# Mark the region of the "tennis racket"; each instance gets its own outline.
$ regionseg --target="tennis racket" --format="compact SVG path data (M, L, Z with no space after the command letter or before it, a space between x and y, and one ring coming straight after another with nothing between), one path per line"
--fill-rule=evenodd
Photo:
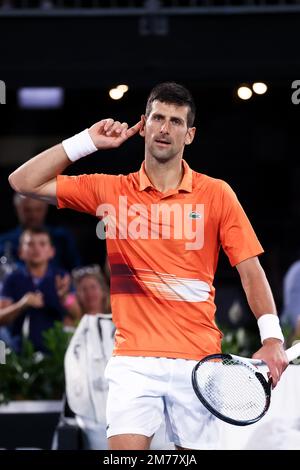
M228 354L214 354L205 357L197 363L192 372L192 382L193 388L198 398L205 407L213 414L220 419L233 425L244 426L252 424L261 419L266 413L270 407L272 381L259 371L255 366L260 365L266 365L262 360L244 358L239 356ZM300 342L285 351L290 362L300 356Z

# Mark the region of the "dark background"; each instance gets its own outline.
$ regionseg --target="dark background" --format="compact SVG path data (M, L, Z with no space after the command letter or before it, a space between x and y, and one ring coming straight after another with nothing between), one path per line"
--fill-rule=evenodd
M0 232L7 230L17 224L11 202L12 192L7 183L7 174L43 148L41 136L54 144L105 117L110 117L133 124L138 121L150 89L159 81L172 80L185 84L193 92L197 106L197 137L192 146L186 149L185 158L193 169L227 181L237 193L266 251L261 260L270 281L279 309L282 301L282 278L290 263L297 258L299 249L300 181L299 145L300 107L291 102L292 82L300 78L300 12L289 13L234 15L191 15L163 17L163 30L157 34L148 21L146 32L141 26L141 17L36 17L0 17L0 79L7 83L7 104L0 107L0 189L1 207ZM98 172L127 173L138 169L143 159L143 140L137 136L117 150L98 153L73 165L68 170L69 174ZM74 230L85 262L104 262L105 253L103 243L96 238L96 220L89 216L51 208L50 221L67 225ZM31 111L18 108L15 91L22 86L61 86L65 88L65 106L58 110ZM265 81L269 88L266 95L255 97L244 103L235 96L236 88L243 83L250 84L254 81ZM222 257L216 282L217 286L237 286L237 275ZM120 83L128 83L129 90L122 100L114 102L108 97L108 89ZM24 143L24 139L30 139L30 153Z

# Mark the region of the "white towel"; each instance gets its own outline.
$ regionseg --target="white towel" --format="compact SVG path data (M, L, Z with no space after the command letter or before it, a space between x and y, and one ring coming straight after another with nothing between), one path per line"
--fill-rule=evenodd
M66 392L69 405L73 412L77 415L91 419L99 423L106 423L106 405L108 386L104 376L104 372L106 365L112 354L114 342L114 334L115 328L109 314L99 314L97 315L84 315L79 324L71 340L65 356L65 368Z

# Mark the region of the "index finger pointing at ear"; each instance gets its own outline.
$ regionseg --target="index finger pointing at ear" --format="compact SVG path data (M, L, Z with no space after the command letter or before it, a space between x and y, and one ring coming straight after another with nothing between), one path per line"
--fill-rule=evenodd
M127 129L126 133L126 137L129 138L136 134L140 129L142 125L142 121L140 120L138 123L131 127L132 128Z

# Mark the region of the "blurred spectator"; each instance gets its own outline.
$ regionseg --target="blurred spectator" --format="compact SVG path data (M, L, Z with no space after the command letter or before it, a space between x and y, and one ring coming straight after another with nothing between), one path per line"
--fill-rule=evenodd
M300 259L291 265L284 277L283 284L283 310L281 318L281 322L291 327L292 331L290 341L296 338L300 338Z
M66 354L65 363L66 387L67 396L70 407L76 415L77 422L83 433L84 449L107 449L105 411L108 385L104 377L104 372L106 365L112 354L115 329L110 312L109 294L108 287L101 269L97 264L73 270L72 274L76 292L76 299L73 299L73 306L76 301L80 306L83 317L71 341ZM65 302L72 305L72 299Z
M76 320L81 318L85 314L95 315L99 313L111 313L110 303L109 288L105 277L99 265L84 266L86 267L75 268L72 272L73 282L77 293L70 292L70 286L65 284L61 285L60 294L65 307L69 314L64 321L65 326L76 326L75 324Z
M26 324L25 319L29 320L28 336L34 346L35 350L46 352L43 342L42 332L52 327L55 321L62 321L66 313L63 306L64 298L64 292L69 289L71 280L69 275L60 269L50 266L49 262L56 253L49 233L44 229L33 228L24 230L20 239L20 258L25 264L9 275L4 282L0 304L0 325L8 325L6 331L11 337L10 346L18 352L20 351L23 333L23 328Z
M49 232L55 247L55 254L51 262L51 266L59 267L70 271L75 267L80 265L80 257L78 252L73 234L67 228L58 226L59 227L50 226L45 224L48 208L48 204L45 202L16 194L13 200L19 223L19 226L12 230L5 233L0 236L0 257L3 256L10 262L22 263L19 256L19 239L24 229L39 229L44 228Z
M102 271L99 265L92 265L80 268L75 268L72 272L73 281L76 289L77 298L82 310L83 314L87 313L91 314L104 313L110 312L110 306L109 291L107 283Z

